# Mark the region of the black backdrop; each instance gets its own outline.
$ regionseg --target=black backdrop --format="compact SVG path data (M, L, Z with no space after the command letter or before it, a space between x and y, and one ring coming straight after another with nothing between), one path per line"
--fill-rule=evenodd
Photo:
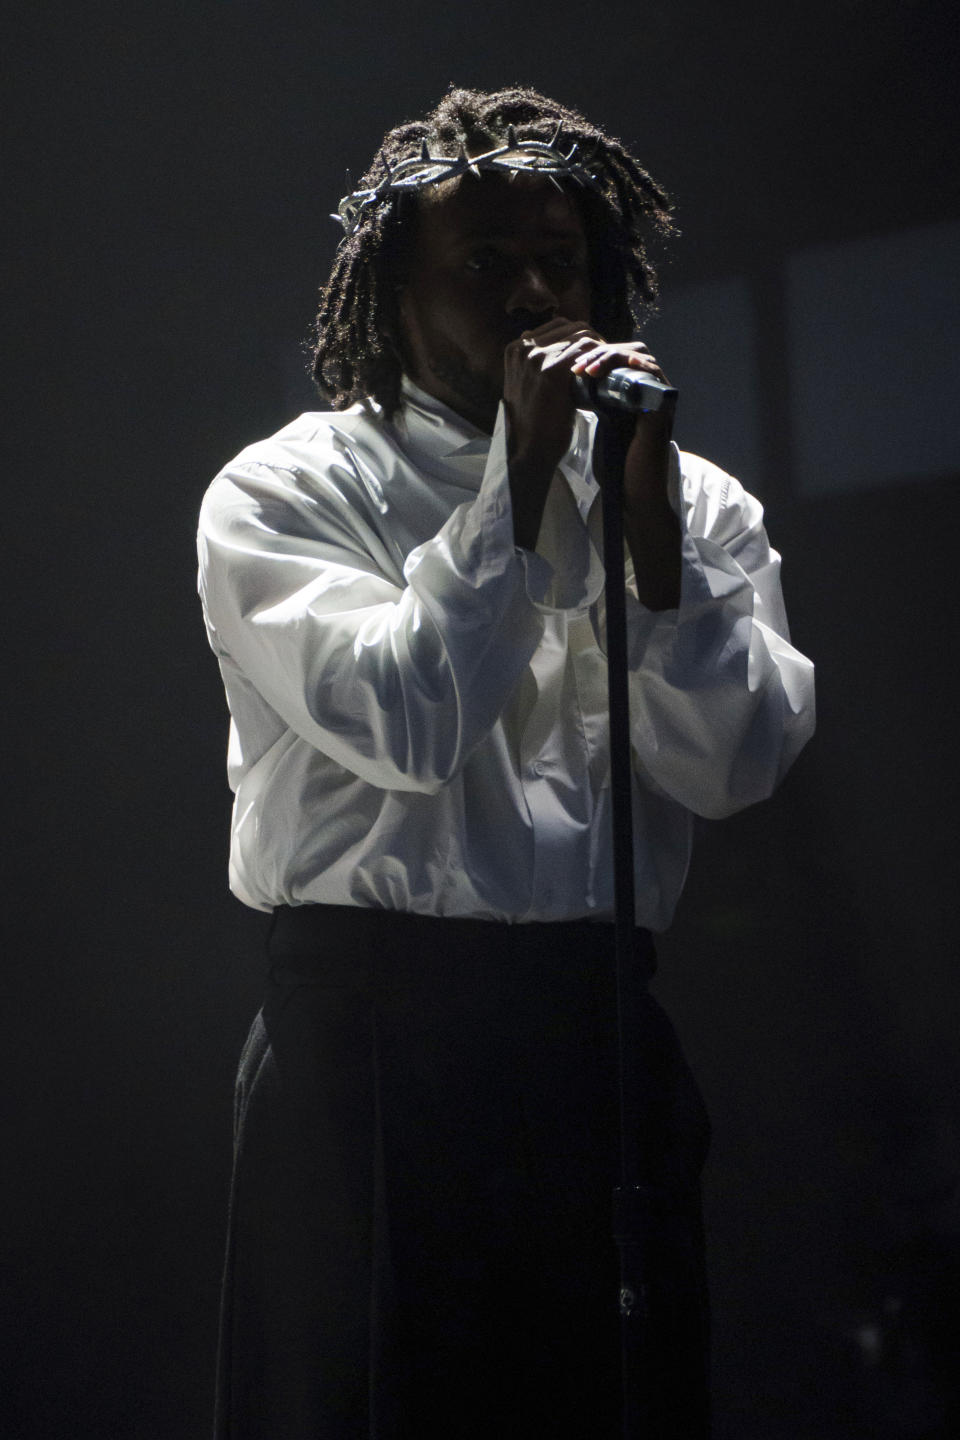
M711 1104L717 1134L708 1177L719 1440L948 1436L958 1432L947 1334L958 1304L958 1029L953 688L957 455L949 325L904 346L890 301L918 278L905 259L868 275L878 320L861 341L865 393L904 371L914 389L890 388L895 433L940 434L940 458L844 480L867 422L854 396L832 429L798 395L796 256L855 257L874 239L957 235L954 9L948 5L830 0L782 6L610 0L597 10L495 0L483 10L428 0L407 12L363 1L341 10L305 0L198 0L192 3L30 7L7 31L9 307L14 317L6 378L3 602L6 616L5 1039L2 1434L190 1440L208 1433L234 1064L257 999L263 922L226 895L225 707L195 601L193 525L205 483L228 456L313 402L299 350L337 234L327 215L386 127L433 104L449 81L486 87L527 80L623 135L677 198L682 237L673 245L652 342L683 392L679 440L733 467L741 428L750 428L755 471L742 477L767 502L797 643L819 663L820 732L773 803L703 831L680 918L661 948L660 992L677 1021ZM823 482L811 485L798 458L808 435L823 435ZM717 321L707 338L670 320L705 308ZM945 265L943 316L957 315L956 280ZM822 322L844 340L842 305ZM731 323L722 296L747 296ZM850 377L823 369L832 395Z

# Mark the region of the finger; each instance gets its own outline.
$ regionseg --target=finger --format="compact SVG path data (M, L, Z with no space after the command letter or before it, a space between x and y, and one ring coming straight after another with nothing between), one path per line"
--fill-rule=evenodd
M628 363L629 368L644 370L665 385L669 386L670 382L663 369L652 355L631 357Z
M629 362L630 368L645 369L664 384L669 386L670 382L659 362L651 354L632 356Z
M548 358L550 364L562 363L569 366L586 352L596 354L597 346L594 336L582 336L570 340L566 339L556 340L548 344L533 346L528 353L533 358L544 356Z
M506 355L519 355L523 360L538 358L559 343L562 347L566 342L566 337L562 332L558 332L552 336L538 331L535 339L534 332L526 332L518 338L507 343L505 350Z
M590 337L594 342L602 343L601 337L595 330L581 322L572 322L563 317L556 317L536 328L522 332L521 340L539 345L553 342L564 338L569 340L580 337Z
M597 347L593 351L581 355L573 368L575 373L585 373L595 378L605 375L615 368L631 368L646 371L665 383L669 383L659 363L649 353L645 355L633 350L627 351L621 348Z
M625 357L616 352L611 352L610 347L606 345L591 345L579 355L573 368L575 373L584 373L588 368L609 357L620 364L625 364Z
M629 356L634 356L655 362L655 358L645 343L641 341L603 342L597 337L599 345L608 350L624 357L624 364Z

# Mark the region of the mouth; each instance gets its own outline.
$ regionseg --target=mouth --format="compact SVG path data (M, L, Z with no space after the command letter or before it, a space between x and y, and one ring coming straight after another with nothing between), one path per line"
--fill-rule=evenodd
M537 313L520 311L515 311L507 319L507 341L513 341L519 339L524 332L535 329L554 318L556 312L546 311Z

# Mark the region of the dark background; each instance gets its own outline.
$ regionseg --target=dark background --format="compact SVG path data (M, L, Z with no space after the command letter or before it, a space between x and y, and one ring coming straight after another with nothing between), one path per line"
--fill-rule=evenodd
M664 306L649 339L682 392L678 440L736 471L766 501L797 643L818 662L820 731L773 802L703 831L678 923L662 943L659 991L676 1019L713 1111L716 1142L706 1181L714 1298L717 1440L903 1440L960 1435L950 1333L960 1276L954 722L958 251L955 7L834 0L778 6L611 0L593 10L515 0L480 7L248 0L28 9L6 32L10 154L3 206L13 247L4 295L14 319L6 377L3 601L8 683L5 799L5 1192L0 1229L4 1331L0 1431L4 1436L198 1440L208 1427L236 1058L257 1003L263 921L226 894L225 706L195 597L193 527L205 484L230 455L314 403L299 352L337 236L328 215L387 127L434 104L449 81L486 88L523 80L581 109L627 141L676 196L682 232L663 271Z

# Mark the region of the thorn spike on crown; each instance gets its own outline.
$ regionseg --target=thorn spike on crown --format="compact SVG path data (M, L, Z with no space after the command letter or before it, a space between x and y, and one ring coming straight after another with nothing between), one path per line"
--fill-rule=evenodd
M562 116L558 121L554 132L549 143L551 147L556 147L560 138L563 126Z
M514 125L507 126L507 143L496 145L483 155L467 155L465 142L460 141L457 156L431 155L428 140L423 137L418 157L392 163L383 156L384 176L372 189L352 190L349 170L346 175L348 192L339 203L338 215L346 236L354 235L373 208L389 200L395 189L414 190L463 174L468 170L479 179L483 171L509 172L512 179L519 172L533 172L546 178L562 193L563 188L558 177L602 193L602 184L577 156L581 147L573 141L566 156L556 142L562 131L562 118L549 145L541 140L518 140ZM599 145L594 141L591 159L595 158Z

